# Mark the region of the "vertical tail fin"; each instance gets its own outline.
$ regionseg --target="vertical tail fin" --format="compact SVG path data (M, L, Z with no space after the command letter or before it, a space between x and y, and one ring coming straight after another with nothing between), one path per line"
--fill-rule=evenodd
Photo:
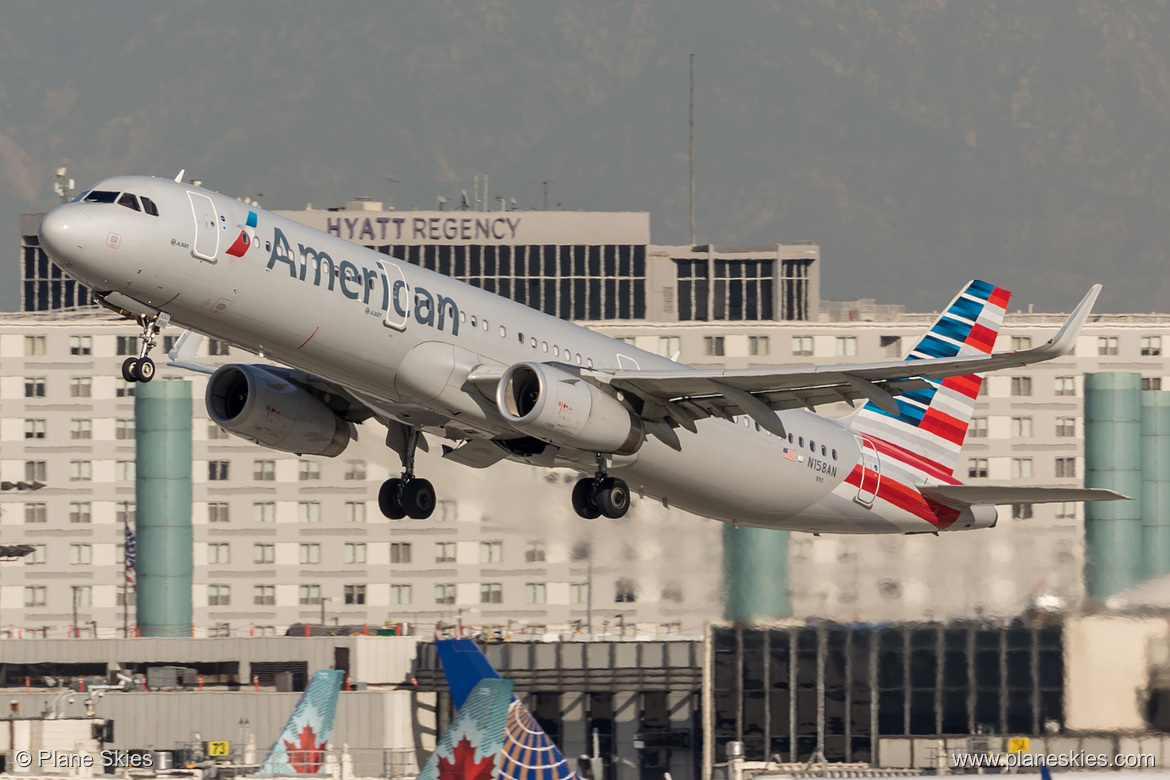
M455 719L439 740L435 750L418 776L418 780L437 780L441 777L492 780L498 776L505 736L505 727L512 698L513 682L501 679L482 679L467 693Z
M579 780L567 761L545 731L514 695L508 711L499 771L496 777L502 780ZM461 708L477 684L484 680L499 679L499 675L474 642L468 639L454 639L435 642L437 647L455 706Z
M320 772L332 733L337 702L344 672L339 670L320 670L315 673L283 729L272 746L264 763L256 774L269 775L315 774Z
M891 415L869 402L859 412L851 423L854 430L927 458L948 473L953 473L969 426L982 379L978 374L946 378L940 382L926 379L932 387L907 393L896 398L899 414ZM1012 293L985 282L971 281L960 292L908 354L908 360L991 353Z

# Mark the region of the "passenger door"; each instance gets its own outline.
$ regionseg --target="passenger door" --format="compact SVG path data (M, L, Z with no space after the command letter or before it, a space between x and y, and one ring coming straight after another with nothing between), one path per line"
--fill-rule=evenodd
M879 489L881 478L881 464L879 454L874 445L866 437L857 437L861 450L861 463L863 467L856 500L864 506L871 507L875 499Z
M192 253L197 257L212 263L216 263L219 243L219 227L216 211L210 197L201 193L188 191L189 198L195 223L195 235L192 247Z

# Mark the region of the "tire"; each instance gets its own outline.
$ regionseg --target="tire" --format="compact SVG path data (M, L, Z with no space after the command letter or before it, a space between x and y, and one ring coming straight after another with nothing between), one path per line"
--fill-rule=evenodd
M137 382L137 367L138 359L134 357L127 357L124 361L121 368L122 378L127 382Z
M628 511L630 507L630 493L627 485L623 480L610 477L601 481L596 492L596 503L602 514L609 518L617 519L623 517Z
M378 496L378 502L379 508L383 515L389 519L398 520L406 517L406 511L402 505L401 496L402 479L387 479L380 488Z
M583 478L576 483L572 492L572 505L577 514L584 519L594 519L600 516L601 512L594 499L595 480L591 478Z
M151 359L147 357L137 362L134 372L139 382L148 383L154 378L156 369L155 365Z
M415 478L406 483L402 491L402 503L409 518L422 520L429 518L435 510L437 503L436 494L432 485L428 480Z

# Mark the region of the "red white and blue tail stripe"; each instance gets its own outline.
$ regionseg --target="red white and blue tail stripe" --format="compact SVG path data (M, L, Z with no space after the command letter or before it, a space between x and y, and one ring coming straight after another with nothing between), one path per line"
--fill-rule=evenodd
M972 374L947 378L941 381L925 380L932 386L897 396L898 415L893 415L868 402L853 419L852 426L854 430L921 456L949 474L953 474L958 462L959 453L969 426L982 380L980 376ZM1003 320L1011 293L986 282L972 280L955 298L909 353L908 360L987 354L992 351Z

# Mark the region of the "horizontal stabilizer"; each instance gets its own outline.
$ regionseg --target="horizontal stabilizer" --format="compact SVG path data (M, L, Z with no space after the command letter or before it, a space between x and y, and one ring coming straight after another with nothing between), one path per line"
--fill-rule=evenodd
M920 492L926 497L948 506L959 507L974 505L995 505L1124 500L1132 500L1129 496L1107 489L1029 486L951 485L919 487Z

